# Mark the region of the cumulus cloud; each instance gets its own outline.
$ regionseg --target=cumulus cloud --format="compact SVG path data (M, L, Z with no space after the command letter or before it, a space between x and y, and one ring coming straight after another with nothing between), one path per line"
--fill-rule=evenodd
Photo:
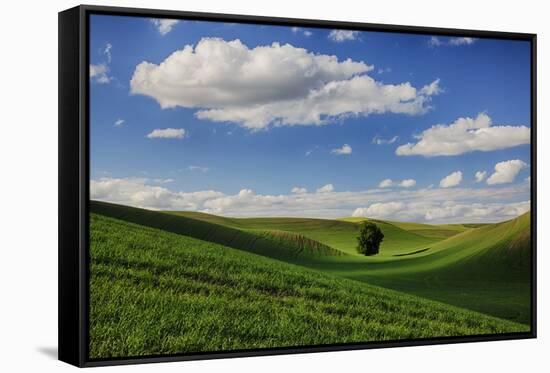
M124 125L125 121L124 119L118 119L114 122L114 126L116 127L120 127Z
M348 155L352 153L352 148L350 145L346 144L345 144L341 146L343 147L332 149L330 153L332 154L339 155Z
M384 179L378 184L379 188L389 188L395 186L406 188L414 187L416 184L416 180L412 179L405 179L401 181L394 181L391 179Z
M416 180L412 179L404 179L406 180L402 180L399 184L400 187L408 188L413 187L416 185Z
M302 194L307 193L307 189L302 187L293 187L291 191L292 193L297 194Z
M487 172L485 171L478 171L475 173L475 177L476 183L479 183L486 179Z
M417 142L399 146L396 150L396 155L403 156L421 155L426 157L441 156L452 156L477 151L490 151L508 148L530 143L530 130L528 126L493 125L490 117L485 113L481 113L475 118L460 118L450 125L439 124L431 127L417 136Z
M327 184L317 189L317 193L329 193L334 191L334 187L333 184Z
M438 78L431 83L425 86L420 90L420 94L427 96L437 95L441 93L442 92L442 88L440 86L440 79Z
M182 139L184 138L186 133L185 129L179 128L166 128L164 129L155 129L150 133L147 136L147 138L154 139L154 138L175 139Z
M173 53L159 64L144 61L137 65L130 82L131 94L141 94L154 98L162 108L182 107L196 109L195 116L200 119L218 122L232 122L253 130L265 129L271 126L296 125L320 125L327 124L346 116L364 116L372 114L393 113L416 115L424 113L430 109L430 99L438 91L433 89L433 83L417 89L408 82L393 84L384 84L366 75L374 67L362 61L340 60L335 56L313 53L305 49L278 43L250 48L239 40L227 41L217 38L203 38L195 46L189 45Z
M151 23L153 24L160 34L164 36L165 35L170 32L175 25L179 22L178 20L170 19L150 19Z
M487 179L487 184L492 185L497 184L512 183L521 170L527 167L526 163L518 159L510 160L497 163L494 168L495 172Z
M107 64L103 63L99 63L101 64L90 64L89 67L89 71L90 79L94 82L100 84L106 84L110 82L112 78L108 75L110 70Z
M342 42L350 40L354 40L358 38L359 34L359 32L358 31L346 30L333 30L329 33L328 38L336 42Z
M445 188L455 187L461 183L462 179L463 176L461 171L456 171L452 173L443 178L440 182L440 187Z
M414 202L397 202L375 203L367 207L356 208L351 216L358 217L364 217L408 221L422 221L430 223L474 222L501 221L516 217L530 210L530 201L525 201L510 203L458 203L453 201L424 203L416 201Z
M393 144L394 143L398 140L399 137L398 136L394 136L388 139L384 139L377 136L375 136L371 142L377 145Z
M390 179L384 179L379 183L379 187L382 188L388 188L393 186L394 184L394 182Z
M140 178L101 178L100 180L90 180L90 192L93 199L119 203L138 207L154 209L196 210L208 200L215 198L223 197L223 193L210 190L187 193L183 192L173 192L163 186L151 185L149 180Z
M291 30L294 34L300 34L305 36L308 37L312 36L313 34L311 31L303 29L304 28L296 27L292 27Z
M214 190L207 190L190 192L170 190L167 183L160 185L153 180L138 178L101 178L90 181L91 199L100 200L133 206L153 209L202 211L227 216L287 216L329 218L349 216L359 207L363 213L373 204L392 204L386 205L377 205L377 217L393 220L414 221L425 221L434 223L455 222L489 222L500 221L512 218L529 209L530 188L528 183L524 183L496 188L456 188L448 189L436 188L387 190L383 189L338 192L333 190L329 193L308 192L273 195L256 193L252 190L245 188L234 194L228 194ZM402 208L395 208L396 204L401 204Z
M114 46L110 43L106 43L99 51L100 54L105 57L105 61L100 63L94 64L89 64L89 74L91 81L100 84L106 84L110 83L113 79L109 74L110 70L109 66L112 60L112 56L111 51Z
M469 45L473 44L476 40L475 38L467 37L457 37L447 38L431 36L428 41L428 45L432 47L449 46L458 46Z
M404 203L400 202L389 202L385 203L372 203L369 207L365 208L357 208L352 214L353 217L387 217L392 216L404 208Z

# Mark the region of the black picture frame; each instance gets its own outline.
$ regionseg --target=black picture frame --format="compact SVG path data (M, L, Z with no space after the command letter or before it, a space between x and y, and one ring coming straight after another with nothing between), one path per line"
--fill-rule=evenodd
M58 294L59 316L59 360L80 367L226 358L335 351L410 346L536 338L537 322L536 247L536 182L537 178L536 139L536 52L537 34L410 26L388 25L350 22L207 13L81 5L59 13L59 166L59 245L58 249L59 273ZM468 36L472 37L529 41L531 48L531 257L531 331L527 332L461 337L452 337L298 347L151 356L129 357L114 359L92 359L88 358L89 256L89 147L89 77L89 17L93 14L128 16L262 24L269 25L326 28L449 36Z

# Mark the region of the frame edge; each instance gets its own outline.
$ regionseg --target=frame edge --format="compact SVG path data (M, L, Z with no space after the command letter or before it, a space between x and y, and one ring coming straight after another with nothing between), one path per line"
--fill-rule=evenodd
M79 223L80 205L80 167L79 160L82 150L79 139L81 126L80 115L80 56L81 46L80 37L81 33L80 24L81 7L75 7L58 13L58 179L58 359L69 364L81 367L83 363L82 354L83 347L81 342L82 330L81 274L83 269L80 260L82 249Z
M90 367L180 361L277 355L417 346L536 338L536 171L536 34L479 30L465 30L433 27L407 26L324 20L289 18L248 15L192 12L87 5L82 5L59 12L59 195L59 360L80 367ZM383 343L347 344L343 346L324 346L281 349L238 351L219 353L145 357L131 357L120 359L90 360L87 354L87 302L85 298L87 276L86 259L86 229L88 209L87 170L88 151L87 112L87 52L86 17L88 13L119 14L132 13L139 16L164 17L177 16L220 21L235 20L244 23L294 24L355 29L368 29L376 31L402 32L419 34L432 33L451 35L474 35L493 38L526 40L531 42L532 50L531 72L532 86L531 108L532 128L532 177L531 181L532 205L532 277L532 326L530 332L511 335L492 335Z

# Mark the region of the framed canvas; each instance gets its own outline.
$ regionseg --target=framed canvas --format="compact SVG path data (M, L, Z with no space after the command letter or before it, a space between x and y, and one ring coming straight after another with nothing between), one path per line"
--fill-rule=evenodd
M527 34L141 9L81 6L59 13L59 359L81 367L91 366L531 338L536 337L536 35Z

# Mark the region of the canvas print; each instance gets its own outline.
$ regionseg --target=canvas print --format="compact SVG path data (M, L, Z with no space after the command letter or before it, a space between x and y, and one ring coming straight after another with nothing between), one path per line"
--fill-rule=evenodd
M91 14L89 21L89 127L90 138L89 313L89 358L96 359L238 351L518 333L531 331L531 54L529 41L371 31L365 31Z

